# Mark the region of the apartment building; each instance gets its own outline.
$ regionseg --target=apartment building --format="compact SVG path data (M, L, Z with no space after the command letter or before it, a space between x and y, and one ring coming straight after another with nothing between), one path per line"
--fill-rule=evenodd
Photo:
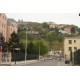
M16 21L13 19L9 19L11 18L7 19L7 15L6 17L5 13L0 13L0 34L4 36L3 37L6 39L4 40L8 42L11 34L14 32L17 33L18 26ZM2 45L0 43L0 65L3 61L3 60L2 56L5 54L3 53L2 52ZM11 58L11 54L10 54L5 57L5 61L8 61L9 60L10 62ZM7 56L8 56L8 57L7 58Z
M10 36L13 32L17 33L18 29L18 27L17 23L14 19L8 18L7 21L7 34L6 38L7 36L7 41L9 41Z
M75 50L80 49L80 37L68 37L64 39L64 56L68 59L70 59L70 54L71 52L74 53L74 51L77 51Z
M5 14L4 13L0 13L0 34L1 32L4 37L6 42L6 37L7 33L6 35L7 23L7 18Z

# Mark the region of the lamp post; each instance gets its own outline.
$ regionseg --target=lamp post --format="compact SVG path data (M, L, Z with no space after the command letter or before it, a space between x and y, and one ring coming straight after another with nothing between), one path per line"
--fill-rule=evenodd
M40 39L39 41L39 61L40 59Z
M39 59L37 60L40 60L41 48L41 46L40 43L41 45L40 40L41 42L40 32L39 33Z
M26 33L26 39L25 44L26 42L25 51L25 62L26 64L27 56L27 30L29 29L26 28L24 29Z

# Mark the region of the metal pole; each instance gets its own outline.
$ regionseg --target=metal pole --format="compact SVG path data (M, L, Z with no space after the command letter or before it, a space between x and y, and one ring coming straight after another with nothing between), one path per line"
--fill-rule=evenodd
M39 41L39 61L40 59L40 39Z
M26 64L27 56L27 28L26 31L26 41L25 52L25 62Z
M40 46L40 32L39 35L39 61L40 59L40 49L41 51Z

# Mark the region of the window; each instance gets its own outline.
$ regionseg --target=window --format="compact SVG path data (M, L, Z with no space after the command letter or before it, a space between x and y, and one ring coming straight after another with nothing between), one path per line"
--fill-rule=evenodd
M69 40L69 44L72 44L72 40Z
M1 18L1 14L0 12L0 16Z
M77 49L77 47L74 47L74 51L78 50Z
M6 21L6 16L5 19Z
M3 18L4 20L4 15Z
M12 32L12 27L11 30Z
M5 25L4 23L4 27L5 29Z
M76 43L76 40L74 40L74 43Z
M2 26L3 28L3 23Z
M72 51L72 47L69 47L69 51Z

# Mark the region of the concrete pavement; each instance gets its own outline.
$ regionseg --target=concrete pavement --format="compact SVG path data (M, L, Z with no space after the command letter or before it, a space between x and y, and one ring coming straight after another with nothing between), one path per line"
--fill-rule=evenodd
M67 66L69 65L65 64L63 60L60 61L58 60L53 59L55 60L47 60L38 62L38 63L26 64L23 66Z
M8 63L4 63L0 65L3 66L72 66L69 64L65 64L63 59L59 61L60 60L56 60L55 59L51 60L39 60L41 61L35 60L27 60L25 64L25 61L17 61L15 65L15 62Z
M37 60L26 60L26 64L25 61L16 61L16 65L15 62L3 62L0 66L21 66L27 64L25 65L35 63L40 62Z

